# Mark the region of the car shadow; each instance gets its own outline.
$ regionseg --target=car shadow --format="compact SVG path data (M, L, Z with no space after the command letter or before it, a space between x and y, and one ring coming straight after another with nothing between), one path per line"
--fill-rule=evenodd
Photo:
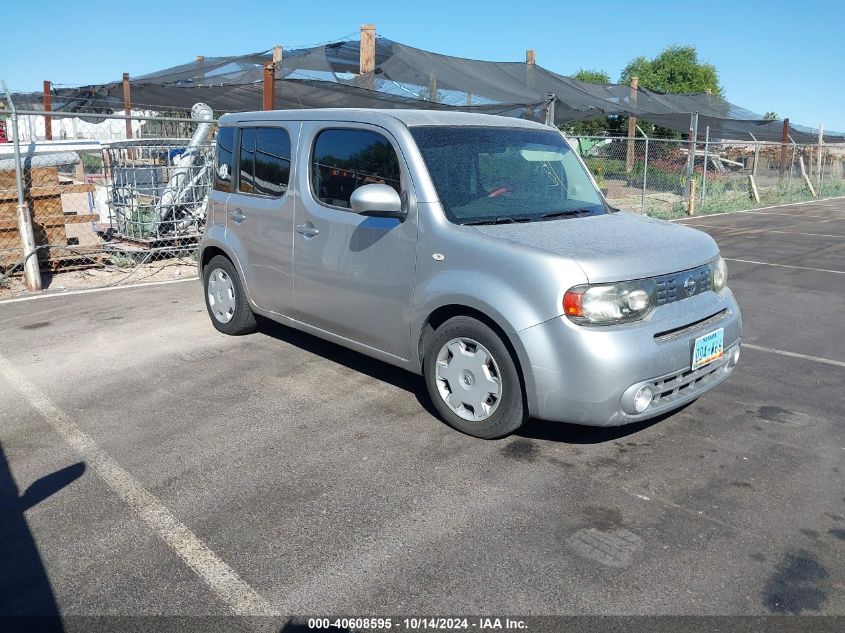
M62 631L63 627L57 603L36 543L27 523L25 512L82 476L86 468L84 463L80 462L51 473L37 480L21 495L14 480L3 449L0 444L0 548L0 560L4 561L0 567L0 629L12 630Z
M429 397L422 377L418 375L313 335L277 323L259 316L257 320L259 332L361 373L404 390L415 397L421 406L432 416L439 417Z
M632 435L658 424L682 411L693 403L689 402L681 407L671 410L650 419L621 426L605 427L597 427L532 419L521 428L516 431L514 435L528 439L537 439L572 444L596 444L618 440Z
M321 338L258 316L258 331L264 334L356 371L404 390L415 397L425 410L443 424L429 396L422 377ZM531 419L513 434L520 437L574 444L595 444L619 439L636 433L675 415L692 403L683 406L648 420L617 427L595 427Z

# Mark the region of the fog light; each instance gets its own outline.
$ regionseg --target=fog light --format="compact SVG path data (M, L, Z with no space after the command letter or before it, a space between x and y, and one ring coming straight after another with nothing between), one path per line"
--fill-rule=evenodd
M732 352L729 362L729 367L733 367L737 365L740 357L740 347L741 346L737 345Z
M650 405L653 399L654 393L653 389L647 385L640 388L635 394L633 403L634 409L637 414L643 413Z

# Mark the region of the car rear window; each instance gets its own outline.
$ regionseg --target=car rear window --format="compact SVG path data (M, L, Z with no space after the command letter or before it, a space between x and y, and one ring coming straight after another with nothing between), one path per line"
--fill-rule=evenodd
M274 197L281 197L287 190L290 175L291 151L290 137L285 129L278 127L242 128L239 162L239 192Z

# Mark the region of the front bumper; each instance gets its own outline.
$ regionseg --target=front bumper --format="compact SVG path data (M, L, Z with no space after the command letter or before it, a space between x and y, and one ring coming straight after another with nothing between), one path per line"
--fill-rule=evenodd
M525 383L533 386L528 395L529 409L533 416L541 419L597 426L617 426L648 419L679 407L701 395L727 378L734 368L733 353L739 348L741 335L741 315L732 293L727 289L718 294L711 291L657 308L647 319L636 323L607 327L587 327L576 325L565 317L559 317L518 332L524 371L531 373ZM724 357L695 371L691 371L692 347L695 338L718 328L724 328ZM623 408L623 397L632 385L647 384L656 392L651 405L640 415L627 413Z

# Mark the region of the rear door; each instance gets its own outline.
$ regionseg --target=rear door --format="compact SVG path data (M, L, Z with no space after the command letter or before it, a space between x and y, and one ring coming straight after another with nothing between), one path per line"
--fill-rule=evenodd
M227 202L227 236L238 254L248 292L253 302L261 308L283 315L292 315L293 306L292 251L292 231L295 208L295 197L290 186L293 181L292 153L301 125L262 121L260 126L245 125L240 128L236 151L235 184Z
M298 156L297 185L301 202L296 209L294 278L297 318L311 325L402 358L408 358L410 353L410 306L414 285L417 227L411 180L397 143L386 131L375 126L331 122L303 124L302 143ZM404 220L358 215L349 209L349 197L356 187L372 183L388 184L398 191L409 211Z

